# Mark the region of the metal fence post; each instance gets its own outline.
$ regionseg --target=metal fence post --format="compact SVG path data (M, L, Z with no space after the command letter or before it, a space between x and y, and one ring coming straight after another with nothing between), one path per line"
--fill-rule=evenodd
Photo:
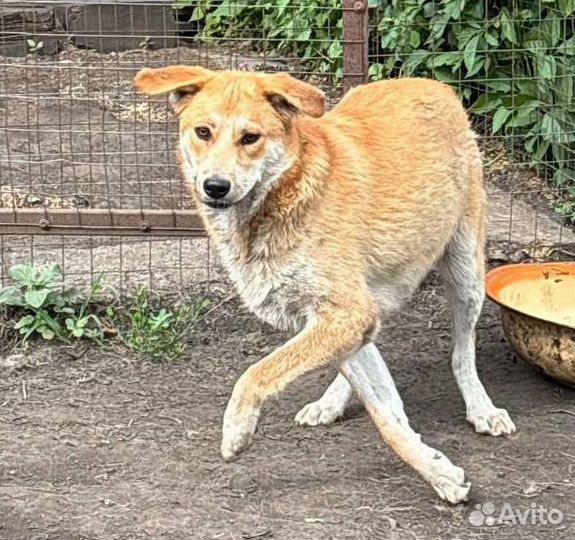
M361 84L367 80L368 68L369 21L368 4L368 0L343 0L343 87L345 92L355 85Z

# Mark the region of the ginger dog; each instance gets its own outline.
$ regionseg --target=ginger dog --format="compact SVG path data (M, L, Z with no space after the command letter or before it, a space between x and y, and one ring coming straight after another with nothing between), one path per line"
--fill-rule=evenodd
M244 301L259 317L278 328L296 331L295 337L245 371L236 383L224 416L221 452L230 461L251 444L262 405L299 376L336 362L341 373L319 400L304 407L296 417L298 424L329 424L342 414L354 390L359 396L386 443L429 482L441 497L454 504L466 499L470 488L463 471L440 452L424 444L410 426L391 375L373 342L381 319L392 315L410 297L431 268L436 264L444 280L453 314L453 371L466 405L468 420L478 432L496 436L514 433L515 427L505 410L495 408L478 377L475 365L474 331L484 297L484 195L480 154L466 114L454 92L442 83L420 79L403 79L367 84L350 91L333 110L326 113L323 92L286 74L267 74L227 71L216 73L200 67L175 66L141 70L134 79L137 90L150 95L167 93L180 121L179 157L183 175L222 261Z

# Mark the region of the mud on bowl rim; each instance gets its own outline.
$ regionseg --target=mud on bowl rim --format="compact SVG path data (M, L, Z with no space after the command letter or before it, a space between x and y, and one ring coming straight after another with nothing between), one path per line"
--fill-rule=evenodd
M575 330L575 325L570 325L538 316L520 309L502 301L500 298L501 291L509 284L525 280L527 278L533 278L540 279L543 273L547 270L558 275L573 275L575 284L575 262L551 262L545 263L507 264L498 267L488 272L485 279L486 283L486 295L491 301L505 309L512 311L520 315L545 323L554 325L572 330Z

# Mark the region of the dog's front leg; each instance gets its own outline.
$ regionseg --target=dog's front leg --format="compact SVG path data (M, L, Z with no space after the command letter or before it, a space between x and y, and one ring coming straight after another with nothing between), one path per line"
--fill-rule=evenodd
M261 407L266 399L279 393L288 384L301 375L346 357L359 349L374 334L377 324L376 309L367 302L357 306L356 310L333 308L323 311L301 332L281 347L259 362L249 367L236 383L224 415L223 434L221 450L224 459L232 460L242 451L249 446L256 428Z

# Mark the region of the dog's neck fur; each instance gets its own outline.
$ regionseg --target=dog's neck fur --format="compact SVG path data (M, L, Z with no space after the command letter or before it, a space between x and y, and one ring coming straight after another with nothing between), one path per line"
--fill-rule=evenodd
M310 210L327 180L329 173L329 166L327 142L315 125L313 139L305 127L310 120L302 119L294 122L290 144L291 165L287 170L271 183L271 188L257 200L257 196L249 195L242 201L233 207L223 210L213 210L205 208L201 210L208 232L215 243L226 267L230 271L230 265L247 264L258 262L273 261L277 263L294 248L298 245L303 237L302 230L303 215L308 219L314 214Z

